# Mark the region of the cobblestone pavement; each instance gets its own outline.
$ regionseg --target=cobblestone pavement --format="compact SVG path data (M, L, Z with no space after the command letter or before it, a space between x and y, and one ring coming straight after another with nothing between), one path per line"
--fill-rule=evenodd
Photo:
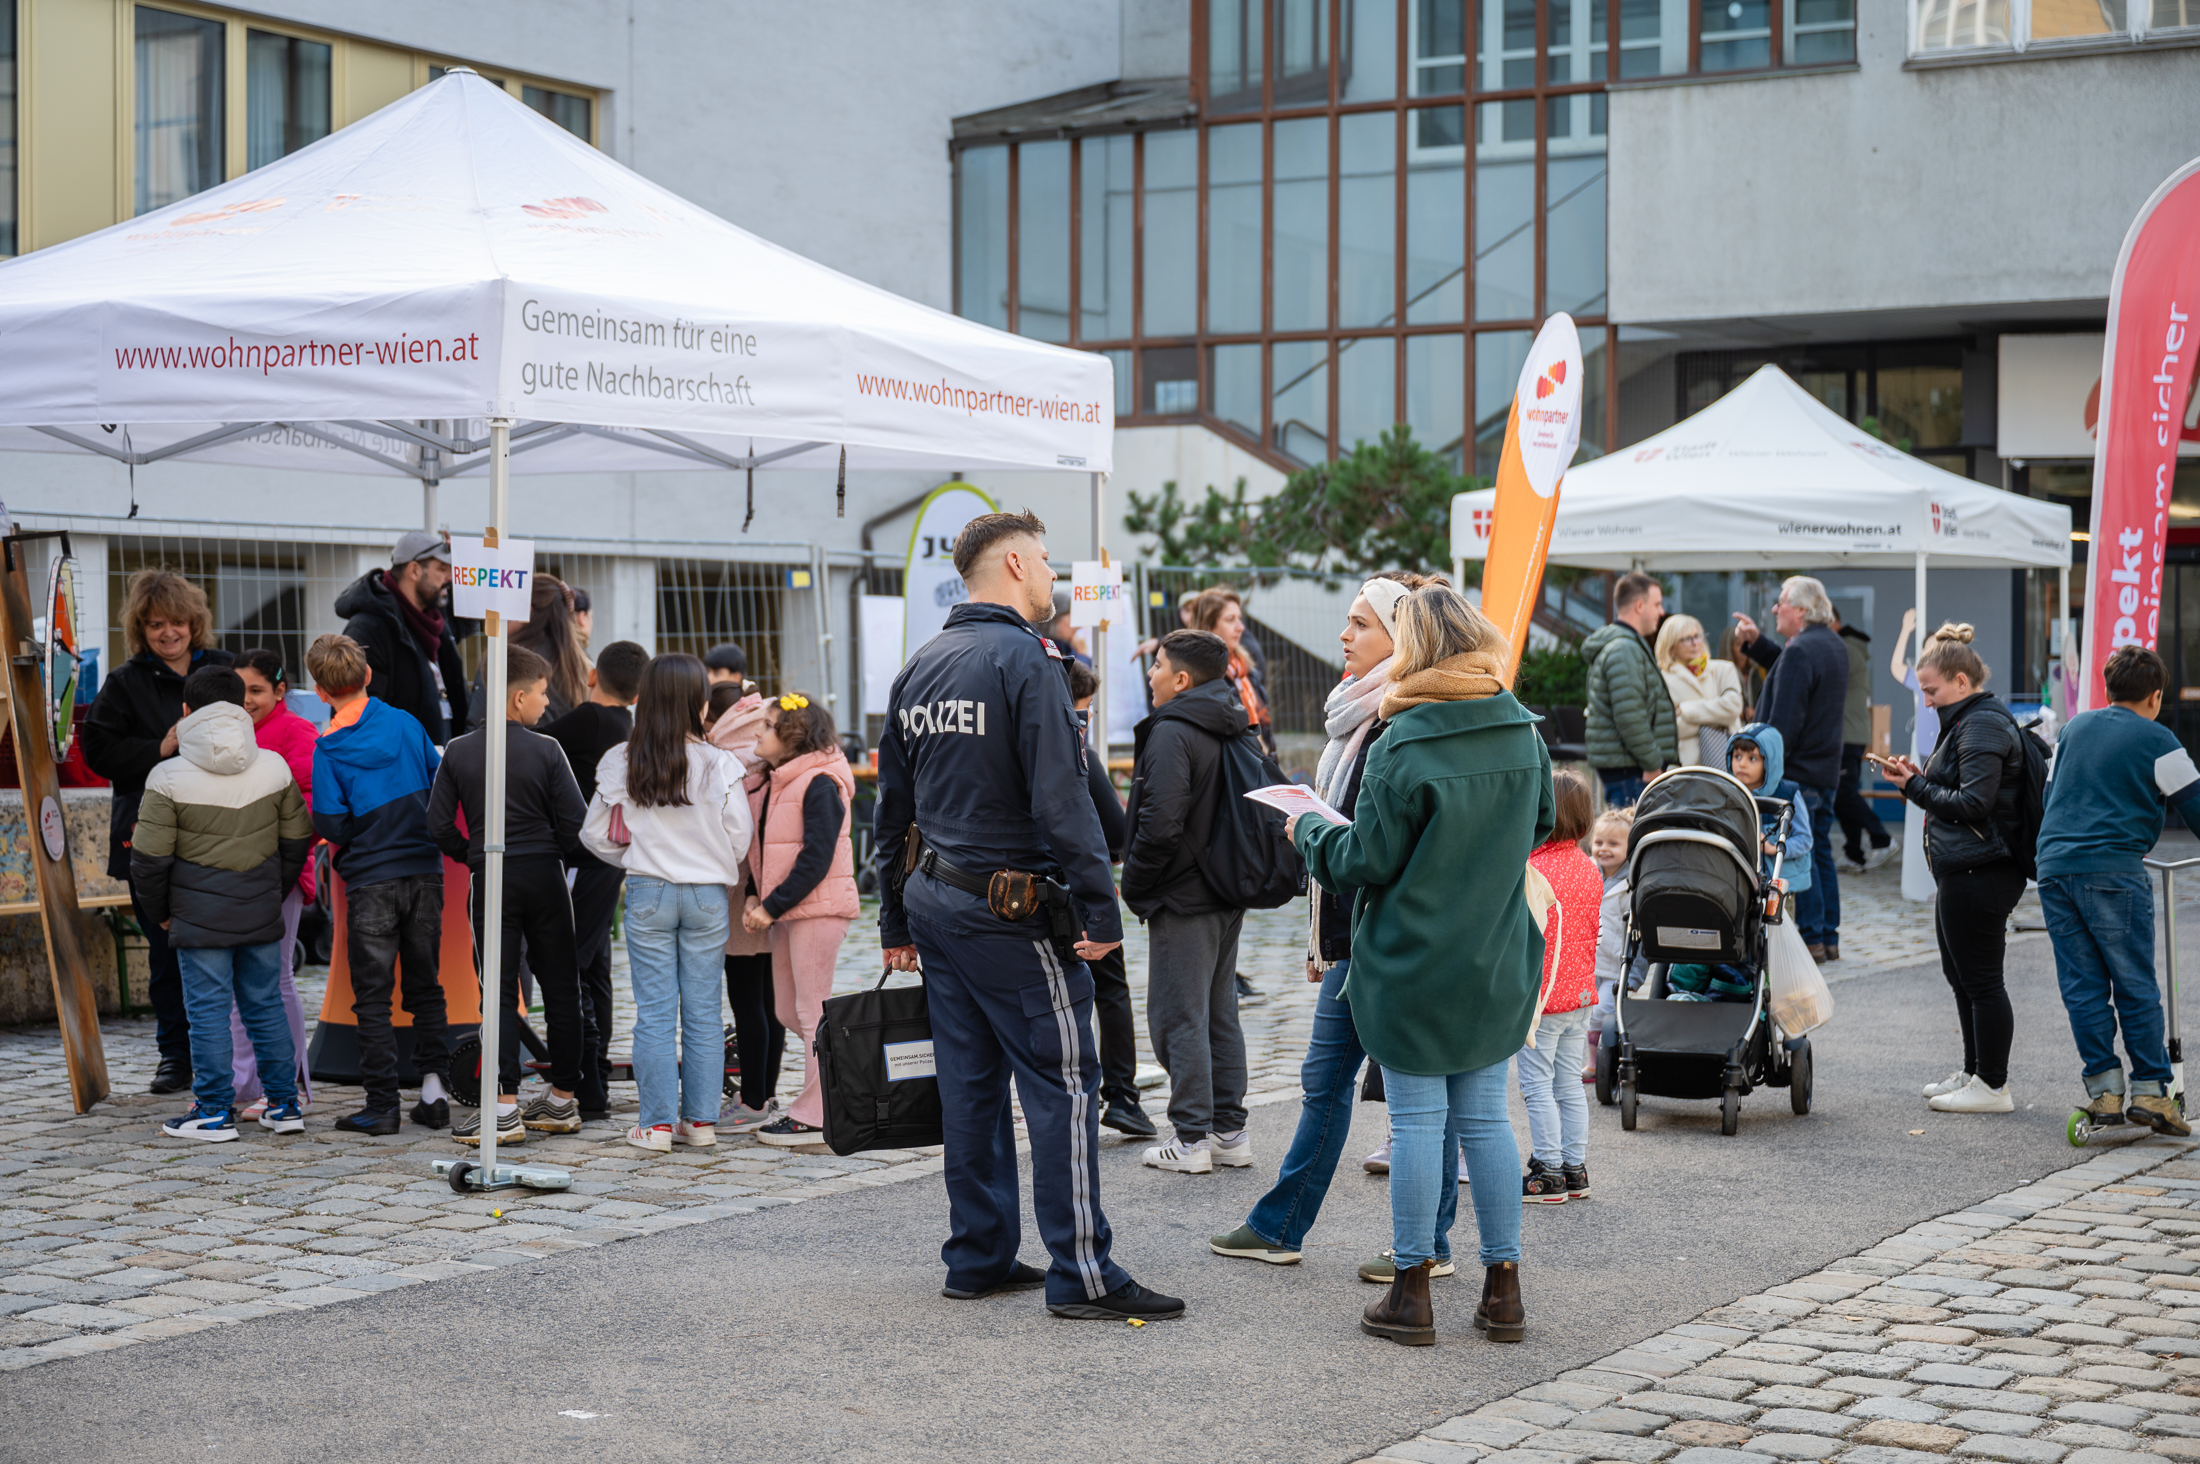
M2200 1247L2200 1167L2189 1143L2148 1138L1906 1231L1815 1273L1712 1311L1580 1368L1460 1415L1370 1456L1387 1464L1759 1464L1836 1459L1839 1464L1941 1464L1942 1456L2020 1464L2149 1464L2200 1459Z

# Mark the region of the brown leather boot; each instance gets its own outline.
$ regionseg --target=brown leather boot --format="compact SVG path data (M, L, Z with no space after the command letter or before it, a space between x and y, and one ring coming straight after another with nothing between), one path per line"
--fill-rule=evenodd
M1485 1331L1491 1341L1518 1342L1524 1340L1525 1326L1524 1305L1521 1297L1518 1262L1506 1262L1486 1268L1485 1290L1474 1317L1475 1328Z
M1429 1283L1435 1261L1427 1259L1417 1265L1396 1270L1390 1288L1382 1297L1364 1308L1361 1326L1364 1332L1410 1346L1432 1346L1435 1338Z

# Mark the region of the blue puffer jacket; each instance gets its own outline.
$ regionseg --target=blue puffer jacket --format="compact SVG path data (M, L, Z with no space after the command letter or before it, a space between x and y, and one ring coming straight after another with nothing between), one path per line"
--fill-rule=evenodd
M334 865L347 884L355 887L442 871L442 855L429 833L427 803L441 757L417 718L380 700L369 698L356 722L322 736L314 751L314 829L335 847Z
M1791 807L1789 836L1784 847L1780 873L1791 894L1798 894L1811 888L1811 857L1813 837L1809 813L1798 783L1784 778L1785 747L1780 731L1766 722L1747 724L1730 739L1727 770L1733 772L1733 749L1746 743L1756 745L1766 763L1763 784L1756 790L1760 795L1787 800ZM1769 842L1776 828L1777 818L1763 817L1762 832ZM1765 872L1770 873L1771 857L1765 859Z

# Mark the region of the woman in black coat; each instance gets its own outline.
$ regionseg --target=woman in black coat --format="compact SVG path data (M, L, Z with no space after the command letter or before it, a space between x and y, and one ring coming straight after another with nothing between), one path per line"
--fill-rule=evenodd
M1946 624L1916 666L1919 690L1940 716L1940 737L1926 769L1904 757L1885 764L1887 777L1926 813L1926 854L1938 887L1935 917L1944 973L1955 994L1964 1045L1964 1066L1924 1091L1934 1110L1957 1112L2010 1112L2014 1106L2008 1087L2008 1056L2013 1036L2013 1013L2003 980L2006 922L2027 882L2012 850L2025 767L2019 730L2006 707L1982 689L1989 672L1971 646L1972 626Z
M134 574L127 587L121 625L129 658L105 678L81 730L86 765L113 786L107 874L127 881L130 873L130 843L147 779L160 762L177 754L176 725L182 716L184 679L198 666L230 664L229 652L214 648L209 604L203 592L182 575L150 568ZM162 927L147 918L133 888L133 908L148 945L149 997L154 1010L160 1062L150 1090L155 1093L177 1092L191 1085L192 1071L180 968Z

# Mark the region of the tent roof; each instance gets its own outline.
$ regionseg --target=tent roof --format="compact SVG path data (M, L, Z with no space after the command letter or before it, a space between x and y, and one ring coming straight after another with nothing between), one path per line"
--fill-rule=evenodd
M1575 466L1563 479L1549 557L1554 564L1597 569L1721 570L1824 565L1911 567L1920 548L1943 567L2060 566L2070 563L2070 513L2065 506L2008 493L1952 474L1868 436L1821 404L1775 366L1767 365L1706 409L1634 447ZM1485 557L1494 490L1458 494L1453 501L1453 554L1465 560Z
M1016 337L910 301L809 261L703 211L622 166L463 68L288 157L158 211L0 265L0 449L93 451L139 463L177 455L196 460L446 477L483 467L487 416L514 417L513 471L560 472L744 465L833 470L845 446L848 468L1109 469L1115 392L1106 358Z

